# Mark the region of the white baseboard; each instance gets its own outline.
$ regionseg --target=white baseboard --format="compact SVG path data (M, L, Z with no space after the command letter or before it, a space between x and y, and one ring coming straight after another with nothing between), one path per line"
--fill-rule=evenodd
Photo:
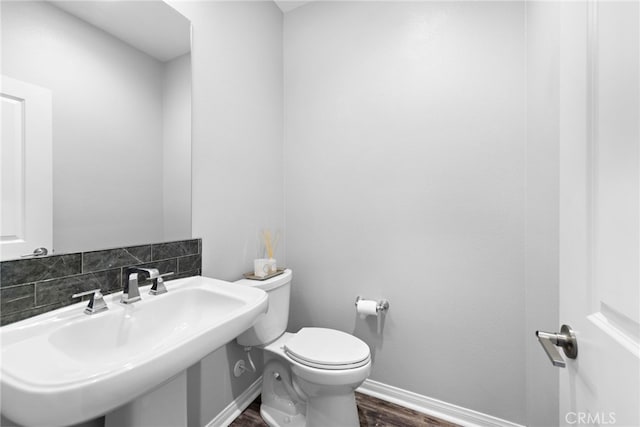
M254 401L261 392L263 376L261 376L253 383L212 420L205 427L227 427Z
M467 427L524 427L518 424L482 413L445 402L368 379L357 389L358 392L372 396L447 421Z
M357 389L358 392L369 395L447 421L466 427L523 427L522 425L469 409L428 397L379 382L368 379ZM232 423L249 405L261 393L262 375L255 382L206 425L206 427L225 427Z

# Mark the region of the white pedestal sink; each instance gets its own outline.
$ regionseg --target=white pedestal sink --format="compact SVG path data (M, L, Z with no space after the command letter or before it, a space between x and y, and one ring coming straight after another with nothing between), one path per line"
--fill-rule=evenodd
M39 426L59 426L73 424L103 415L132 402L141 403L149 391L182 373L190 366L248 329L267 308L267 294L263 291L213 279L198 276L165 282L168 293L157 296L148 295L148 287L141 288L142 300L130 305L119 304L121 293L106 296L109 310L92 316L82 313L86 302L66 307L0 328L1 358L1 406L3 415L21 424ZM139 407L128 408L133 414Z
M174 378L145 394L106 414L105 419L105 427L156 427L167 426L176 427L187 426L187 402L186 398L187 388L187 374L184 370Z

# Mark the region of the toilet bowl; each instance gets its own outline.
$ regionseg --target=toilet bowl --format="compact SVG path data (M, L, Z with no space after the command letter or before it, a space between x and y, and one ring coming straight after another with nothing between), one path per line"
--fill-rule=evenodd
M286 270L282 275L261 282L245 280L235 282L241 285L261 288L269 294L269 308L267 313L250 329L236 339L239 344L245 346L256 346L264 349L264 367L262 393L261 416L269 426L317 427L338 426L359 426L354 390L369 376L371 369L371 359L368 345L352 335L334 329L305 327L294 333L284 333L288 319L290 289L292 274L291 270Z

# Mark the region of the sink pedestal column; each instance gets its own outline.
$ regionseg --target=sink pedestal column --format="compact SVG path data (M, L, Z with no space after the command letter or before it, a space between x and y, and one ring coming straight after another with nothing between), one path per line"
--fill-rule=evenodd
M186 370L175 377L147 393L107 414L105 418L105 427L145 427L174 426L179 427L187 425L187 379Z

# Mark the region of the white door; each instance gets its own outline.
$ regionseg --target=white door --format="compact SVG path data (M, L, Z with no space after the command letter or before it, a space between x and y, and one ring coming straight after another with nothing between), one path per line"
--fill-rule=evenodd
M52 101L51 92L44 88L2 76L0 91L1 135L0 152L0 260L13 259L33 252L35 248L44 247L51 251L52 245Z
M560 238L560 323L571 325L577 335L578 353L576 360L567 360L567 368L560 371L560 425L593 425L640 426L640 124L640 6L638 1L567 2L563 5L561 39Z

